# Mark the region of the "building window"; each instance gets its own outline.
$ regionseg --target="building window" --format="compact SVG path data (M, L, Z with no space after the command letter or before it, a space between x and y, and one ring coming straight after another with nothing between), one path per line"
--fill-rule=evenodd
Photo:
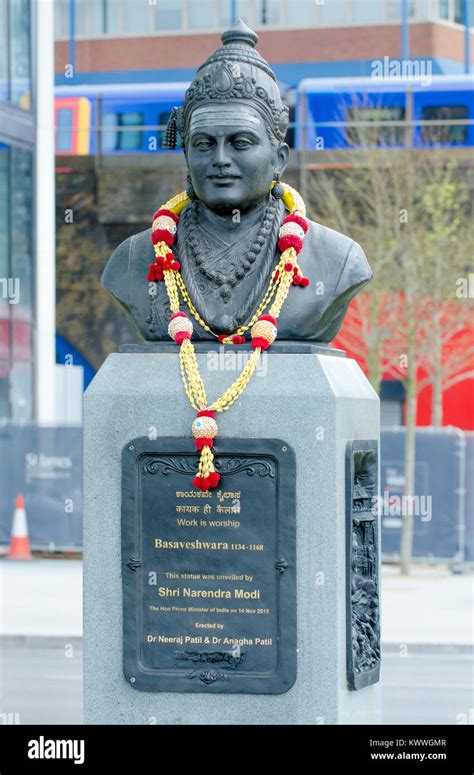
M258 27L273 26L310 28L320 26L348 26L352 24L382 24L388 21L400 22L402 14L402 0L72 0L74 5L75 33L79 38L106 35L143 35L170 31L214 29L226 29L232 22L232 10L234 6L236 19L241 17L248 25ZM464 0L408 0L408 17L421 20L444 19L464 24ZM70 0L50 0L56 2L57 38L68 38L70 34ZM28 3L30 0L0 0L0 26L1 14L9 3ZM471 21L474 13L474 0L470 0Z
M10 418L9 391L10 347L10 306L8 300L9 254L9 162L8 146L0 142L0 284L0 419Z
M124 32L127 34L141 34L153 32L151 24L151 4L146 0L124 0ZM157 0L157 5L159 5L160 0Z
M74 31L76 36L83 37L89 33L88 24L88 19L86 15L88 10L87 4L87 0L74 0Z
M408 16L412 18L428 19L430 15L429 11L430 11L432 0L409 0L408 5ZM386 17L380 21L384 21L385 18L390 21L401 21L402 17L402 5L401 0L386 0L387 8Z
M8 49L8 8L6 2L0 2L0 101L6 102L9 97L9 72Z
M454 21L459 24L465 24L465 7L466 3L465 0L455 0L454 5ZM474 25L473 13L474 11L474 0L467 0L469 6L470 26Z
M440 18L445 19L449 19L450 14L449 11L450 4L450 0L439 0L439 14Z
M218 25L218 20L216 14L217 7L214 0L200 0L199 3L188 2L188 24L191 29L203 28L204 29L215 29Z
M262 26L266 25L271 26L277 26L281 23L280 14L280 0L254 0L255 7L254 10L254 21L256 26Z
M352 21L355 23L367 23L371 24L376 23L381 23L385 21L385 8L383 2L373 2L373 0L358 0L352 3Z
M251 24L250 19L250 7L253 0L234 0L234 4L231 0L219 0L219 26L223 29L230 27L233 22L232 17L232 5L235 6L235 22L238 18L242 18L247 24Z
M33 418L33 317L34 259L32 253L33 236L32 229L33 218L32 181L32 152L0 143L0 279L8 281L0 284L0 416L15 422L30 422Z
M316 14L319 9L314 0L288 0L286 7L286 18L285 25L289 27L308 27L315 26L316 20Z
M333 25L338 26L348 24L348 15L350 12L350 6L348 0L332 0L332 2L323 3L318 9L319 13L320 23L325 26Z
M390 427L403 425L403 413L406 396L405 385L399 380L382 380L380 384L380 423L381 427L390 428Z
M31 110L31 62L30 39L30 5L29 0L0 0L0 101L9 102L16 106L27 110Z
M105 32L106 0L96 0L91 3L89 20L90 24L90 34L93 36L97 36L101 35Z
M157 32L171 30L179 30L182 26L182 4L181 0L160 0L157 4L154 10L155 14L155 29Z

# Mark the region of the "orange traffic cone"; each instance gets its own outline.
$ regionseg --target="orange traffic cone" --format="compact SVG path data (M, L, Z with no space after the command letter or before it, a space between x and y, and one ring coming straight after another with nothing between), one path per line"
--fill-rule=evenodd
M13 519L12 533L10 547L7 553L7 557L11 559L19 559L23 560L32 558L29 542L26 513L22 494L18 494L17 496Z

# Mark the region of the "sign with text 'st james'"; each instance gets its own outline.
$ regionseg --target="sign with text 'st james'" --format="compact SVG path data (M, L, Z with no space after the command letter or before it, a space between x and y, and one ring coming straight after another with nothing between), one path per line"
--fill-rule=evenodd
M142 437L130 441L122 451L122 545L124 677L135 688L143 691L225 693L282 693L288 691L296 680L295 460L293 452L286 442L275 439L223 439L215 446L217 471L222 475L219 488L207 491L195 490L193 484L198 460L187 439L169 437L155 440Z

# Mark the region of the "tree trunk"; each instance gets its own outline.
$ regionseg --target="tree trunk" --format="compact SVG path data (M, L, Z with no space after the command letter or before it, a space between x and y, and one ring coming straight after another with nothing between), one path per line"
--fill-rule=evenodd
M441 313L438 308L435 312L433 324L433 357L434 361L433 366L432 413L432 425L438 427L442 426L443 416L443 401L442 378L442 364L441 341Z
M401 575L409 575L412 556L414 526L413 499L415 488L416 438L416 419L417 399L415 337L415 327L411 323L408 337L407 346L407 354L408 358L406 384L406 425L405 448L405 488L404 493L407 497L405 501L406 508L403 510L400 553L400 569Z
M379 327L378 314L378 294L373 291L370 295L369 312L369 329L367 362L368 372L368 378L374 389L378 394L380 391L380 384L382 376L380 354L380 337L378 334Z

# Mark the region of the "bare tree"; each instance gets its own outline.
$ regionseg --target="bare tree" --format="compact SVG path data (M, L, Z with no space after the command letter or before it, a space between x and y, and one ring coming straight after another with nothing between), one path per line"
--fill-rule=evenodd
M426 379L420 381L420 389L430 384L433 388L432 407L432 425L441 427L443 419L443 393L457 382L474 377L473 363L474 345L470 328L472 324L472 304L456 295L458 277L466 272L472 252L474 230L470 212L469 192L462 171L454 160L447 157L445 152L435 149L423 167L420 215L424 226L420 233L423 243L421 247L426 259L424 275L429 303L424 327L424 335L429 343L425 360Z
M456 278L465 264L465 244L472 240L466 189L463 179L463 171L450 155L442 152L393 149L383 151L375 146L376 137L372 129L369 142L362 129L357 145L362 147L338 154L339 168L334 163L331 170L317 167L307 179L311 215L327 224L356 238L368 254L374 273L374 281L355 303L350 328L343 328L339 340L365 362L370 381L378 390L382 374L387 373L404 381L406 391L405 494L413 497L415 488L416 419L418 394L429 383L434 387L434 419L438 425L441 421L442 392L450 386L473 375L466 368L458 338L464 336L468 341L467 310L455 301ZM414 515L409 508L403 519L400 553L402 574L409 573L413 541ZM413 504L413 498L407 497L406 504Z

